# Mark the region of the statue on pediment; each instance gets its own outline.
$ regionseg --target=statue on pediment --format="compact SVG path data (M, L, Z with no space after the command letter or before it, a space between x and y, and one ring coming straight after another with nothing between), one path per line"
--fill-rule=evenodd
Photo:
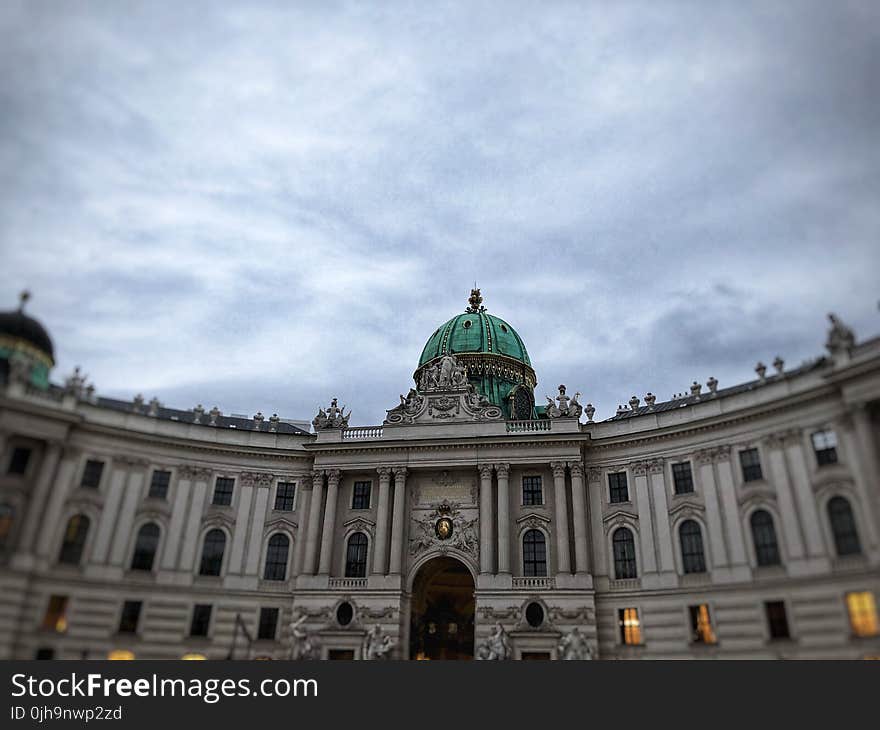
M556 404L551 397L547 396L548 405L545 408L545 412L548 418L579 418L583 411L583 407L578 400L580 393L576 393L574 397L570 397L566 395L566 385L559 385L558 389L559 394L556 398Z
M330 405L325 412L324 408L319 408L318 413L311 423L316 430L325 429L343 429L348 428L351 411L346 414L344 405L342 408L338 407L338 398L333 398Z

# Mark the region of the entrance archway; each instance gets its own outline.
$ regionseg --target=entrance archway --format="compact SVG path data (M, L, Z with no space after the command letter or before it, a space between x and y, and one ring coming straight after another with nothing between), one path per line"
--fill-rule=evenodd
M452 660L465 660L474 658L475 585L470 570L460 561L451 557L444 556L431 559L420 568L413 582L411 603L410 646L409 656L413 659Z

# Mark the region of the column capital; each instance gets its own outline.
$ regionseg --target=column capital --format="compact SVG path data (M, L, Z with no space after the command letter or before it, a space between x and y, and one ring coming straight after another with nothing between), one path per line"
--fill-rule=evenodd
M327 469L328 486L338 486L341 474L341 470L337 469Z
M381 482L382 481L390 480L391 475L392 471L391 467L385 466L381 466L376 469L378 474Z
M584 467L582 463L578 461L574 462L569 462L568 464L572 477L583 478L584 474Z
M587 474L588 481L591 483L601 482L602 476L602 469L597 467L592 467L588 469Z
M628 467L632 472L634 476L643 476L647 474L648 466L648 462L644 461L637 461L629 464Z
M479 473L482 479L491 479L493 468L492 464L483 464L478 466Z
M509 474L509 463L495 463L494 467L499 478L508 478Z
M311 476L312 488L316 490L320 490L323 486L324 471L317 470L312 472L311 471Z
M648 464L648 468L651 474L658 474L663 472L664 468L665 460L661 458L657 458L652 460Z
M408 474L408 467L400 465L398 466L392 467L392 471L396 480L405 479Z
M564 477L565 475L566 463L563 461L557 461L549 463L553 472L554 478Z

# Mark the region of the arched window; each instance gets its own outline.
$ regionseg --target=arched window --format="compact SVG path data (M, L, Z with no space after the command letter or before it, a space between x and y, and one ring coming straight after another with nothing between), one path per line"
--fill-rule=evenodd
M615 574L615 579L629 579L637 577L634 536L631 531L625 527L620 527L614 533L612 538Z
M861 546L851 506L848 500L843 497L837 496L829 500L827 508L837 555L841 556L861 554Z
M349 537L347 545L345 572L345 577L365 577L366 573L368 540L366 535L361 532L355 532Z
M701 573L706 571L702 536L699 524L693 520L684 520L679 529L683 567L684 573Z
M750 516L750 522L757 563L760 566L779 565L780 557L773 519L771 515L765 510L757 510Z
M8 545L12 529L14 518L14 508L8 504L0 504L0 550L4 550Z
M84 515L79 514L71 517L67 524L59 556L59 562L65 564L78 565L81 559L90 524L89 518Z
M289 538L280 532L271 537L268 544L264 572L264 579L268 580L283 581L286 577L289 547Z
M209 531L204 538L204 542L199 573L202 575L217 576L221 574L222 565L226 541L226 534L220 529L216 528Z
M158 525L154 523L146 523L139 529L136 539L134 551L131 564L131 569L136 570L151 571L152 569L158 547L160 534L160 529Z
M534 529L526 531L523 536L523 572L524 576L547 576L547 569L546 539L544 535L540 530Z

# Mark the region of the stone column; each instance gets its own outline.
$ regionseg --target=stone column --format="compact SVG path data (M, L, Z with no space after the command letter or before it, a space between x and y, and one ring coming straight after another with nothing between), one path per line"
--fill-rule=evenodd
M853 475L857 492L865 507L866 517L862 522L867 533L862 541L864 548L875 549L878 544L878 534L880 515L880 467L875 438L872 432L870 414L866 404L853 404L842 418L836 422L837 430L844 451L842 459Z
M124 462L129 470L125 483L123 499L117 518L109 555L108 564L120 567L124 567L137 508L143 497L143 490L148 462L141 459L126 458Z
M731 450L729 446L722 446L713 449L713 457L716 467L721 501L723 509L723 517L729 544L731 566L747 566L748 562L746 552L744 535L739 510L731 460Z
M654 542L654 534L650 496L648 488L648 462L641 461L629 464L629 472L632 476L633 488L638 514L639 541L642 555L641 570L642 575L657 573L657 553Z
M307 528L305 560L302 573L306 575L314 575L316 568L317 544L320 527L320 514L323 492L324 471L317 471L312 474L312 486Z
M379 475L379 488L377 510L377 524L372 567L372 574L384 575L386 571L386 552L388 540L389 498L391 471L390 467L379 467L377 471Z
M510 573L510 525L509 502L509 464L495 464L498 491L497 498L497 516L498 524L497 529L498 573Z
M557 573L570 573L569 534L568 526L567 503L565 491L565 474L566 466L564 462L554 462L550 464L553 471L554 485L556 545L557 555Z
M797 509L792 487L789 480L785 464L785 457L782 449L784 441L777 435L770 435L764 441L769 460L769 475L776 490L778 509L780 516L782 531L782 538L785 542L787 550L787 555L790 562L802 560L805 556L805 548L800 526Z
M36 482L30 497L22 530L18 545L18 552L24 554L31 554L34 548L37 530L45 512L47 500L62 453L62 446L60 442L48 442L47 447L43 456Z
M593 554L593 575L599 575L604 576L608 575L608 560L606 548L604 527L602 518L604 495L602 470L598 468L590 468L587 473L587 485L590 508L591 531Z
M584 472L583 465L579 462L569 462L572 487L572 505L575 548L575 573L589 573L587 541L585 494L584 493Z
M407 467L395 467L393 471L394 475L394 488L393 509L391 529L391 540L390 571L391 575L400 575L402 571L402 565L404 542L404 537L406 533L406 517L405 513L406 497L406 485Z
M492 465L481 465L479 469L480 475L480 508L479 512L480 526L480 573L491 573L493 568L492 531Z
M50 557L50 551L56 535L65 529L66 525L59 524L66 499L71 487L81 456L81 451L74 447L66 446L60 464L53 494L47 505L42 523L43 528L37 537L36 553L41 557L46 558Z
M715 476L714 463L714 450L706 449L697 453L696 458L699 465L700 482L704 496L706 529L709 535L704 535L704 549L707 544L711 547L711 560L706 560L708 568L721 568L729 565L720 504Z
M665 462L661 459L655 459L648 464L650 490L653 497L653 507L654 521L656 525L656 538L659 550L659 571L674 574L676 570L669 514L667 494L667 488L665 480Z
M338 487L340 475L340 470L328 470L327 475L328 486L323 525L319 571L319 575L329 575L331 571L333 550L335 535Z
M174 497L169 526L161 558L161 568L165 570L173 570L177 567L181 541L185 523L187 505L189 501L192 487L193 471L191 467L183 466L177 469L177 480L173 490Z

